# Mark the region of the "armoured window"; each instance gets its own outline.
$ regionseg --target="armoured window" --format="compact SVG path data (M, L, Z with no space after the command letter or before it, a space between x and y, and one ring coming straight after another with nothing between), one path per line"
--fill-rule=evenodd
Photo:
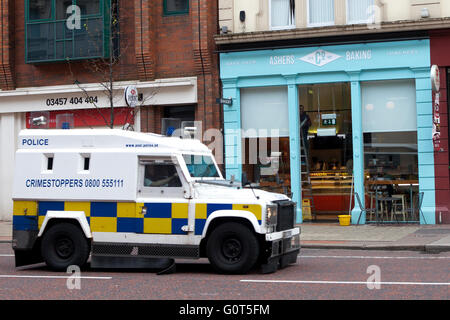
M213 177L218 178L219 174L211 156L193 155L182 155L186 163L189 173L191 177L196 177L200 178Z
M156 163L146 164L145 166L144 179L143 183L144 187L181 187L182 185L175 166L173 163L169 163L161 162L163 163L154 162Z
M54 160L53 156L48 156L47 159L47 170L51 171L52 169L53 171L53 160Z
M84 157L84 164L83 169L85 170L89 170L90 164L90 157Z
M25 13L26 29L26 63L33 63L55 61L59 61L94 58L104 58L109 56L110 18L111 4L112 0L26 0L26 9Z
M163 0L163 3L164 15L189 14L189 0Z

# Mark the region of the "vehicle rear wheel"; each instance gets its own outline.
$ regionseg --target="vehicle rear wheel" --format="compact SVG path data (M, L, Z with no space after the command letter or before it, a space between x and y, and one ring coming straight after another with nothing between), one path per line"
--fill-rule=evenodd
M60 223L53 226L43 234L41 248L41 253L44 260L49 267L54 270L61 271L65 270L72 265L76 265L80 267L84 265L89 257L90 247L88 240L80 228L70 223Z
M208 240L206 248L206 252L209 260L215 270L221 273L241 274L246 273L253 267L258 259L259 253L259 243L254 233L248 228L240 223L228 222L219 226L213 231Z

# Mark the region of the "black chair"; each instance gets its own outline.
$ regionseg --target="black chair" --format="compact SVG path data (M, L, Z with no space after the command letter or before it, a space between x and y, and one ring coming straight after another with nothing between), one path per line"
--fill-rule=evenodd
M370 214L374 212L374 209L370 208L371 209L367 209L362 205L361 200L358 193L356 192L355 191L355 195L359 206L361 210L360 214L357 221L357 224L359 224L360 219L363 212L365 212L367 217L368 212Z
M424 222L424 224L426 224L426 220L422 210L421 209L423 201L424 193L425 192L420 192L417 197L413 204L413 208L408 208L406 209L407 215L408 215L412 218L410 219L413 220L413 216L415 216L416 211L417 213L417 217L420 221L420 215L422 215Z

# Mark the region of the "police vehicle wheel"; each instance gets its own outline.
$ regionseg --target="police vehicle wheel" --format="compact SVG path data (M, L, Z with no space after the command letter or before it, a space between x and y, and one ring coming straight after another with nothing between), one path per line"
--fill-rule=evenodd
M206 251L209 261L215 270L221 273L225 273L240 274L248 272L255 264L259 255L259 243L254 233L245 226L241 224L232 222L228 222L217 227L212 233L207 242Z
M70 223L60 223L53 226L43 234L41 249L41 253L46 263L51 269L61 271L65 270L72 265L83 266L89 257L90 247L88 242L80 228Z

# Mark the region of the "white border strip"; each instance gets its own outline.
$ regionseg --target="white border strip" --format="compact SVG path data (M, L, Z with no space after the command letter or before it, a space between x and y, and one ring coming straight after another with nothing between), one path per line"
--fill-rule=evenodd
M279 283L302 284L340 284L363 285L368 285L366 284L375 285L405 285L428 286L450 286L450 283L428 282L385 282L351 281L313 281L291 280L240 280L240 282L255 283Z
M102 280L110 280L113 278L111 277L100 277L80 276L74 276L76 275L68 276L43 276L23 275L0 275L0 278L21 278L42 279L81 279Z
M299 259L305 258L309 259L314 258L327 259L325 258L336 259L410 259L429 260L440 259L444 260L446 259L450 259L450 255L449 257L431 257L433 256L428 257L424 256L425 257L412 257L404 256L406 257L398 256L393 257L385 256L312 256L298 255Z

